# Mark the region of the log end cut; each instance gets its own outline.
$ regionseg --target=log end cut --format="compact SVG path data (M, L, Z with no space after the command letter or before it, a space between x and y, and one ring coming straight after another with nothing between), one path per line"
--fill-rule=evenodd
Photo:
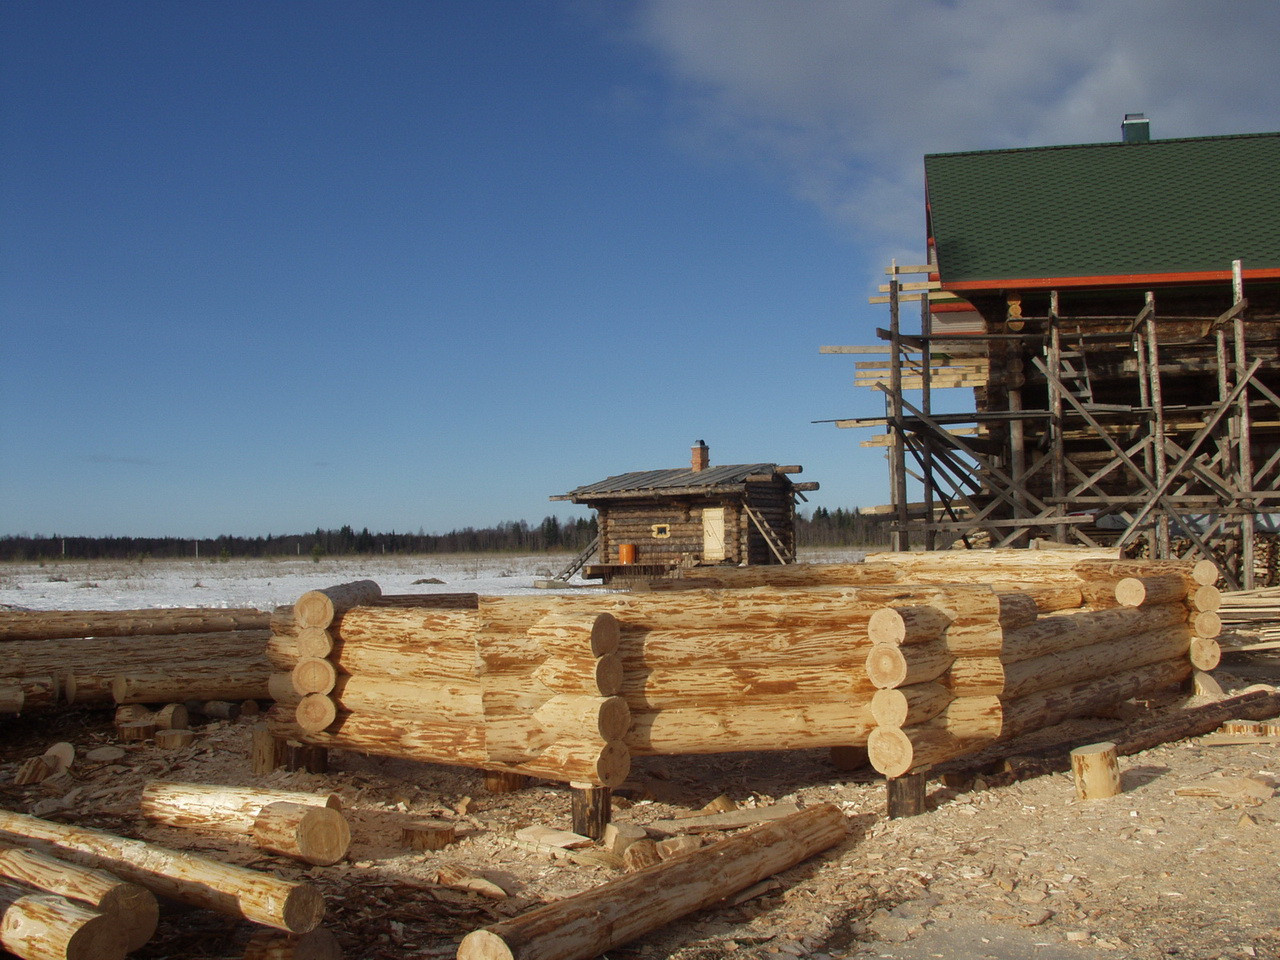
M514 960L515 954L499 934L481 928L468 934L460 943L457 953L457 960Z

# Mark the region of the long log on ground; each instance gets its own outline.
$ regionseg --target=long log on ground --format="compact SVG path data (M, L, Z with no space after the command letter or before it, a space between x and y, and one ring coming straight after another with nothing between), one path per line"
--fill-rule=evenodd
M0 680L0 714L14 715L33 710L49 709L57 705L59 692L59 684L53 676L26 676Z
M193 699L203 701L231 701L269 698L270 666L263 660L235 665L215 663L208 666L202 663L172 666L166 671L122 672L115 675L111 684L112 697L117 704L140 703L161 703Z
M1112 726L1088 734L1089 741L1108 740L1115 743L1120 756L1132 755L1171 742L1205 735L1216 730L1225 722L1232 719L1265 720L1280 716L1280 693L1257 691L1214 702L1190 707L1144 721ZM1032 755L1017 754L1017 744L1011 744L1005 760L1006 769L1001 778L1009 781L1048 773L1063 772L1070 769L1069 751L1080 745L1079 738L1037 748ZM946 768L973 768L973 762L962 761ZM989 768L993 761L988 757L981 762Z
M42 851L62 855L147 887L156 894L293 933L304 933L318 926L324 912L323 897L313 885L289 881L185 852L176 851L145 842L123 838L99 830L60 824L21 814L0 810L0 833L28 846L33 840Z
M334 809L290 802L274 802L263 807L254 820L252 835L255 844L261 849L291 857L314 865L327 866L337 863L346 856L351 840L350 828L342 814Z
M263 808L271 803L288 802L341 811L341 800L335 793L317 793L177 782L156 780L145 784L140 799L140 811L147 819L173 827L247 835L252 831L254 823Z
M123 935L125 953L138 949L150 940L157 927L159 910L155 895L143 886L121 880L110 873L81 866L32 850L11 848L0 850L0 877L84 904L105 915L114 917Z
M0 611L0 641L44 640L95 637L112 637L220 632L247 630L267 630L271 614L253 609L168 608L154 609L99 611Z
M823 804L757 827L686 855L654 865L629 876L468 934L458 949L458 960L588 960L697 910L705 908L780 871L785 870L841 842L847 836L847 820L835 805Z
M115 919L60 896L35 893L23 888L0 883L0 946L22 960L121 960L125 954L124 937Z

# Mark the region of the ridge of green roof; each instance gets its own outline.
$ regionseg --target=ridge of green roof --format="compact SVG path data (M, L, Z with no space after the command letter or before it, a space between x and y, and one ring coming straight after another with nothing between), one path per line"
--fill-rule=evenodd
M1200 273L1230 270L1231 260L1241 259L1246 270L1280 270L1280 132L1132 142L1117 142L926 155L927 193L942 283Z

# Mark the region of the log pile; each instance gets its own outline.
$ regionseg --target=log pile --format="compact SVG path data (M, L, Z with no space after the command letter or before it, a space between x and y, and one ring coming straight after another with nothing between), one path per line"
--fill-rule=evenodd
M295 934L307 933L317 927L324 913L324 900L314 886L235 866L187 852L183 852L89 828L51 822L27 815L0 810L0 841L73 862L95 870L106 871L120 879L150 890L153 894Z
M63 701L79 705L103 706L115 703L165 703L196 698L203 700L266 698L269 667L263 652L269 635L269 615L258 611L179 608L125 611L0 611L0 641L4 641L0 667L0 715L51 709Z

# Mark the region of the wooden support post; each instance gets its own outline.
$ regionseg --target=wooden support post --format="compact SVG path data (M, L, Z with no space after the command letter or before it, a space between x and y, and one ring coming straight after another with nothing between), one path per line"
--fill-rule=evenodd
M937 530L933 527L935 486L931 437L926 433L922 438L922 467L926 524L924 536L925 550L934 550L937 546ZM926 414L932 415L931 393L932 385L932 316L930 300L927 291L921 296L922 368L922 408Z
M284 764L286 751L285 741L273 735L269 724L265 722L254 724L252 731L251 750L251 766L253 774L257 776L265 776L273 772Z
M1251 417L1249 407L1249 391L1246 387L1240 392L1236 414L1239 423L1238 434L1238 490L1247 497L1253 487L1253 462L1251 446ZM1247 498L1241 506L1245 508L1240 520L1240 582L1243 590L1252 590L1255 585L1254 559L1256 523L1255 512L1257 503ZM1233 319L1236 376L1241 383L1250 377L1247 364L1245 323L1242 310ZM1232 262L1233 276L1233 303L1239 303L1243 298L1242 261L1236 260Z
M1112 742L1102 742L1073 749L1070 754L1077 795L1080 800L1104 799L1115 796L1121 792L1120 777L1117 759L1117 745Z
M571 784L572 810L572 832L598 840L603 838L605 827L610 823L611 811L611 790L606 787L598 787L588 784Z
M530 779L527 775L509 773L502 771L495 771L485 770L484 775L484 787L489 793L500 794L517 792L526 788Z
M926 790L927 776L922 773L915 773L886 779L887 797L887 813L890 818L901 818L919 815L926 812Z
M1063 501L1066 491L1066 468L1064 455L1062 382L1060 378L1061 368L1061 332L1058 315L1058 290L1050 292L1048 364L1047 364L1051 414L1050 425L1053 458L1052 463L1052 488L1057 513L1061 515L1067 508ZM1066 544L1068 537L1068 528L1067 524L1058 523L1055 527L1055 541Z
M890 371L889 402L893 433L892 460L893 489L892 496L896 507L897 527L893 537L893 548L898 551L908 551L910 547L910 537L907 527L909 520L909 507L906 482L905 441L903 425L902 382L902 348L900 336L899 280L895 261L889 285L890 309ZM928 349L927 342L924 347L926 358Z
M1159 363L1159 347L1155 316L1154 292L1148 291L1146 295L1146 334L1151 402L1153 408L1152 429L1152 455L1155 471L1154 478L1158 486L1163 487L1167 474L1167 463L1165 451L1165 419L1162 384ZM1168 559L1171 555L1169 520L1167 515L1162 514L1157 517L1155 534L1157 547L1155 556L1160 559Z
M326 773L328 769L328 747L318 746L290 741L287 744L285 766L287 770L292 771L304 770L309 773L318 774Z

